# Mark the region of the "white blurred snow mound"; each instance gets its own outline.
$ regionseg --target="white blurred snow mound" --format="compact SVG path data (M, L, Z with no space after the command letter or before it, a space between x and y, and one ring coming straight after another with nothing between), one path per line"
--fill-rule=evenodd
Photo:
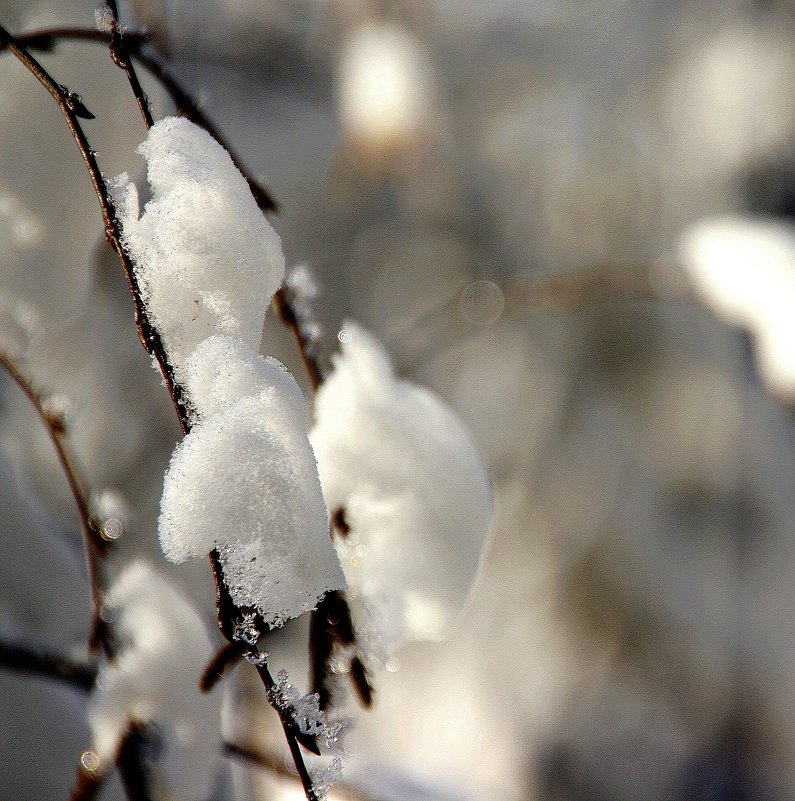
M311 440L315 451L326 501L332 513L343 507L351 532L338 546L343 567L350 586L349 597L356 622L375 633L371 658L384 660L390 649L408 640L439 640L463 608L478 571L493 516L493 496L485 466L465 427L451 409L432 391L395 377L388 356L376 339L353 322L344 324L341 354L334 360L334 370L318 391Z

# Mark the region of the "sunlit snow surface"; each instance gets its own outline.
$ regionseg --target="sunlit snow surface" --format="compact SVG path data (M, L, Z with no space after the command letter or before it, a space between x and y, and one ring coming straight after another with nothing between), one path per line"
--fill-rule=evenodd
M218 692L203 694L198 691L198 681L212 653L212 645L201 618L182 595L145 561L137 560L127 566L108 593L107 608L113 616L113 632L120 645L116 660L103 665L86 714L93 736L93 748L103 769L112 764L117 750L131 722L156 725L164 747L155 762L153 775L159 796L188 801L195 801L209 797L221 752L220 715L221 698Z
M207 132L183 118L167 117L154 125L139 150L146 159L152 196L140 215L137 189L124 175L116 179L114 194L123 231L123 243L134 258L136 271L150 316L163 338L171 363L178 369L200 341L214 333L238 337L256 350L259 346L263 320L269 301L284 278L284 259L279 238L257 206L247 184L226 151Z
M744 327L752 335L763 379L774 392L786 400L795 400L795 291L795 225L787 221L773 218L748 218L728 216L702 220L690 227L680 239L681 258L694 289L704 302L720 316L734 324Z
M372 336L353 323L346 323L342 337L342 352L335 360L333 371L318 392L311 440L317 457L323 489L330 510L344 509L352 532L339 547L354 611L367 628L376 629L382 659L391 647L408 640L440 639L463 606L477 573L492 517L492 492L484 464L462 423L438 396L424 388L396 378L386 352Z
M185 366L186 388L197 422L174 453L164 484L159 527L162 548L169 559L180 562L219 547L232 598L240 605L257 606L267 623L276 624L312 609L327 591L344 588L345 581L328 534L328 521L313 454L307 438L307 408L301 389L278 361L260 356L240 341L224 337L210 337L198 347Z

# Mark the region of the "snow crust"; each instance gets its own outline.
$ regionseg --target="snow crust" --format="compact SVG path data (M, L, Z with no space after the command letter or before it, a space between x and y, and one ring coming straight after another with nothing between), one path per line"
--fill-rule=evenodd
M345 579L328 533L328 518L314 457L307 435L308 415L305 399L293 377L276 359L262 357L238 340L215 335L200 344L185 365L185 388L193 410L194 427L176 449L165 477L159 528L162 549L169 560L180 562L218 547L233 600L239 605L257 607L267 624L277 625L314 608L327 591L345 588Z
M775 393L787 400L795 399L795 318L792 311L795 306L795 226L786 221L773 218L749 218L727 216L700 220L682 234L679 244L680 258L695 291L709 307L728 322L742 327L751 332L763 379Z
M440 639L465 603L478 570L493 515L493 497L485 466L465 427L449 407L434 392L395 377L388 355L374 337L356 325L345 323L341 354L336 357L333 371L317 393L314 425L310 437L317 457L322 486L330 510L344 507L351 534L337 546L350 588L349 596L360 626L378 630L384 651L410 639Z
M121 643L115 661L104 664L88 704L87 717L93 737L93 747L103 770L112 763L131 721L154 725L163 741L159 752L152 770L158 797L196 801L209 798L222 745L220 726L221 694L216 691L203 695L198 689L199 678L212 653L211 641L199 615L179 592L144 560L136 560L125 568L109 592L107 604L113 615L113 631Z
M113 194L122 228L122 242L132 256L146 307L162 337L171 363L179 373L182 363L202 340L213 334L234 335L256 350L259 346L263 321L269 302L284 278L284 259L279 238L257 206L247 184L226 151L207 132L184 118L167 117L155 124L138 150L145 157L152 196L140 215L138 191L125 174L116 180Z

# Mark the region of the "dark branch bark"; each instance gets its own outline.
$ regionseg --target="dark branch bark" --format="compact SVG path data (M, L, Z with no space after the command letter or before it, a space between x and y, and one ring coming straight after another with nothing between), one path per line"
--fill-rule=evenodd
M180 114L206 130L226 149L235 165L247 181L257 204L264 211L278 211L278 206L270 192L250 174L235 151L212 121L203 111L196 100L174 79L161 59L150 52L141 50L146 38L140 33L124 33L126 47L132 58L144 67L166 90ZM112 36L95 29L83 28L49 28L18 36L16 40L31 47L50 49L61 40L83 41L110 44Z
M126 38L124 30L120 24L116 0L105 0L112 16L110 39L110 52L112 60L125 72L147 129L151 128L154 123L148 99L140 83L135 70L130 53L126 45Z
M273 755L265 753L255 748L231 742L224 742L224 752L228 757L240 760L246 763L263 769L286 779L295 780L297 776L288 769L283 760ZM333 787L335 795L341 794L352 801L376 801L372 797L365 794L360 790L344 782L340 782Z
M78 95L59 85L18 40L9 33L4 27L0 26L0 49L4 46L32 73L54 98L62 112L85 163L100 204L106 238L120 258L134 303L136 324L141 341L147 352L155 358L162 373L183 431L187 433L190 426L182 400L182 390L175 380L173 371L159 333L150 321L143 300L132 260L122 244L120 228L116 216L116 211L99 168L95 153L90 146L78 118L87 116L79 111L84 108Z
M265 687L269 703L279 717L287 743L308 801L320 801L305 763L299 742L300 732L290 711L277 703L273 692L275 683L267 665L267 653L260 651L256 645L235 639L236 624L240 619L241 611L234 604L229 594L218 552L214 549L209 557L216 585L218 622L220 630L230 644L236 644L242 651L244 658L254 665ZM261 620L257 620L257 627L261 636L266 634L268 630Z
M41 649L37 649L21 643L6 642L0 641L0 667L15 671L62 681L80 691L87 692L91 690L95 683L98 671L94 665Z
M65 442L65 429L63 420L49 412L30 381L25 377L16 364L8 355L0 350L0 365L8 374L31 403L46 429L55 451L62 470L66 478L78 512L85 553L86 564L92 602L92 616L89 639L89 651L95 651L101 646L108 652L104 623L101 616L101 611L104 600L105 584L103 576L103 560L108 544L101 536L93 524L87 496L73 460L68 452Z

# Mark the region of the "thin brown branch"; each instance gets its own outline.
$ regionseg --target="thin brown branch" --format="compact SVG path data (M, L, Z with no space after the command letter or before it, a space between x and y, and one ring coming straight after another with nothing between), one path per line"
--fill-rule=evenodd
M209 117L204 113L199 104L181 85L171 74L165 64L158 56L140 49L145 42L145 36L139 33L124 33L126 47L131 57L143 66L152 77L156 79L169 95L180 114L206 130L226 149L235 165L247 181L257 204L264 211L278 211L278 206L269 191L256 180L246 168L239 156ZM94 42L110 45L111 35L92 28L69 28L42 29L18 36L17 41L33 47L48 49L61 40Z
M153 801L154 797L150 785L148 773L143 767L146 763L145 752L147 748L147 741L150 736L146 726L132 722L116 756L116 764L122 784L129 801Z
M228 757L237 759L248 764L265 770L282 778L295 781L297 777L295 773L290 770L282 759L253 747L231 742L224 742L224 752ZM373 797L366 794L359 789L346 782L340 782L334 785L334 794L343 796L352 801L377 801Z
M199 687L202 692L210 692L226 674L228 670L243 659L245 648L238 642L226 642L215 654L208 663L199 681Z
M93 801L98 795L106 778L106 774L97 770L89 770L81 762L75 782L70 792L69 801ZM83 758L90 759L90 755L86 754Z
M343 591L332 591L325 596L311 614L309 639L310 647L310 684L312 691L318 694L320 709L327 709L331 701L331 661L337 645L347 651L356 647L356 638L349 607ZM374 692L362 660L358 653L352 659L348 677L360 703L368 709L372 704Z
M298 315L294 301L289 289L282 287L276 293L273 300L274 306L280 319L285 326L291 329L313 392L317 391L323 380L323 372L312 343L305 334L305 330Z
M297 725L291 711L273 700L276 683L271 675L266 659L254 665L266 689L272 707L279 716L287 743L305 794L308 801L321 801L315 789L314 784L306 766L298 740L297 731Z
M92 617L89 640L89 650L94 651L101 645L108 652L101 612L104 599L104 583L102 571L102 564L108 544L101 536L92 521L88 497L73 460L68 451L65 441L65 429L63 419L47 409L41 397L8 354L0 351L0 365L7 373L31 403L46 429L72 494L79 517L92 602Z
M143 300L132 260L121 243L121 233L116 215L116 211L102 176L97 160L79 121L79 117L87 118L79 96L57 83L21 43L0 25L0 49L4 46L31 72L55 99L64 116L85 163L98 198L104 224L106 238L120 258L134 303L136 324L141 341L145 348L156 360L163 376L184 433L189 429L189 423L182 401L182 390L174 379L173 371L158 331L150 322Z
M218 624L221 632L230 644L235 642L241 648L245 659L255 667L265 687L269 704L279 717L289 749L308 801L320 801L305 763L299 742L300 733L294 718L289 709L278 703L274 693L275 683L268 667L267 653L259 650L256 645L235 638L241 613L232 600L227 586L218 552L214 549L209 557L216 585ZM266 634L268 629L257 615L256 624L260 634Z
M86 662L69 658L64 655L33 648L25 644L0 641L0 667L19 672L63 681L78 690L85 692L92 690L98 673L96 666Z
M126 45L126 38L124 30L120 24L116 0L106 0L112 19L111 23L110 42L109 46L111 57L115 64L125 72L147 129L151 128L154 123L148 99L141 85L132 61L130 53Z

